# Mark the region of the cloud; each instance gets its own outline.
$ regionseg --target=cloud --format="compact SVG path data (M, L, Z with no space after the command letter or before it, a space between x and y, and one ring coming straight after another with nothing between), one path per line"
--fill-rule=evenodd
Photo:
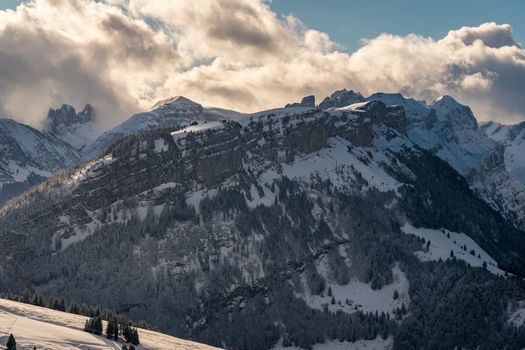
M0 105L5 112L17 119L37 125L41 122L48 108L67 102L81 108L86 102L92 102L105 117L102 121L110 124L115 120L121 119L140 108L140 99L153 93L152 85L161 84L167 77L162 65L168 64L173 67L178 66L179 59L169 37L164 32L155 30L144 21L131 18L121 8L91 1L69 0L38 0L20 6L14 11L0 11Z
M525 113L525 102L519 94L525 89L525 51L513 40L511 26L490 23L453 30L439 40L413 34L405 36L386 34L364 41L360 49L353 53L344 52L327 34L307 27L295 16L281 17L272 11L267 1L252 0L120 0L34 0L18 7L15 11L0 11L0 111L37 126L49 107L68 102L80 108L86 101L95 105L106 124L111 125L128 117L131 113L148 108L158 100L175 95L184 95L206 105L213 105L248 111L279 106L311 93L321 98L337 89L350 88L368 94L378 91L400 91L410 97L430 100L444 94L449 94L470 105L479 118L506 121L523 120Z
M397 36L386 34L365 42L362 48L351 56L352 70L355 74L363 73L356 84L366 93L376 90L401 91L410 96L425 99L433 99L441 95L447 94L455 96L464 103L471 105L478 118L482 120L490 119L511 122L523 120L525 115L525 101L519 96L525 87L525 51L513 40L511 26L487 23L477 27L466 27L451 31L441 40L435 40L417 35Z

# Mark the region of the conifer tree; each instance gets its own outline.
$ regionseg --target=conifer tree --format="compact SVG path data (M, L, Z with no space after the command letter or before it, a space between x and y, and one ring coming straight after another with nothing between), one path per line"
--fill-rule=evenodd
M115 321L115 326L113 336L113 338L115 341L118 340L119 336L119 326L118 322Z
M84 326L84 331L90 333L92 333L92 319L87 319Z
M399 298L399 294L397 290L398 289L394 290L393 299L396 300Z
M139 339L139 335L137 330L136 328L132 328L131 335L131 343L134 345L138 345L140 343Z
M13 335L14 334L10 334L10 335L7 342L6 346L6 350L16 350L16 341Z
M109 318L108 321L106 329L106 335L108 339L112 339L114 337L115 331L116 322L115 321L113 318Z
M100 335L102 334L103 330L102 320L100 316L96 316L93 320L93 323L92 328L93 334Z
M62 312L66 311L65 300L62 298L61 298L58 305L58 310L60 311L64 311Z
M122 334L126 342L130 342L131 338L131 329L129 325L123 325L122 332Z

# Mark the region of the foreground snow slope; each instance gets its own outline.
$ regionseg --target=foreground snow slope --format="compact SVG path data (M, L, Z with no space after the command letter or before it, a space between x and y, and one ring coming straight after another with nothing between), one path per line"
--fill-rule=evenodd
M38 349L64 350L69 349L121 349L123 343L110 340L102 336L96 336L82 331L86 317L7 300L0 298L0 350L5 344L10 333L14 335L19 349L32 349L34 345ZM155 332L139 329L139 333L141 344L137 349L180 350L212 350L216 348L183 340Z

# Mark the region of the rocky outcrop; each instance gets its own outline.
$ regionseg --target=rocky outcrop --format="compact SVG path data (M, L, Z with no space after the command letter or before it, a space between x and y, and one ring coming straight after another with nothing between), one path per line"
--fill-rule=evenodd
M352 90L349 91L345 89L335 92L326 98L319 104L319 108L325 110L331 108L337 108L347 106L356 103L362 102L366 99L358 92L355 92Z
M74 107L65 103L58 109L50 109L48 113L44 130L59 135L63 134L68 128L76 124L84 124L95 120L95 110L90 104L86 104L83 110L77 113Z
M302 102L296 103L288 104L284 107L286 108L293 107L297 107L314 108L315 106L315 96L311 95L305 97L303 97L301 101Z

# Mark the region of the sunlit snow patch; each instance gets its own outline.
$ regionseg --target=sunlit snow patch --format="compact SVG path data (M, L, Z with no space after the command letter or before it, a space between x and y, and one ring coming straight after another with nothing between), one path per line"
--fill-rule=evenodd
M189 133L195 133L213 129L221 129L223 126L223 122L217 121L215 122L210 122L193 125L171 133L172 137L176 140L180 138L184 137Z

